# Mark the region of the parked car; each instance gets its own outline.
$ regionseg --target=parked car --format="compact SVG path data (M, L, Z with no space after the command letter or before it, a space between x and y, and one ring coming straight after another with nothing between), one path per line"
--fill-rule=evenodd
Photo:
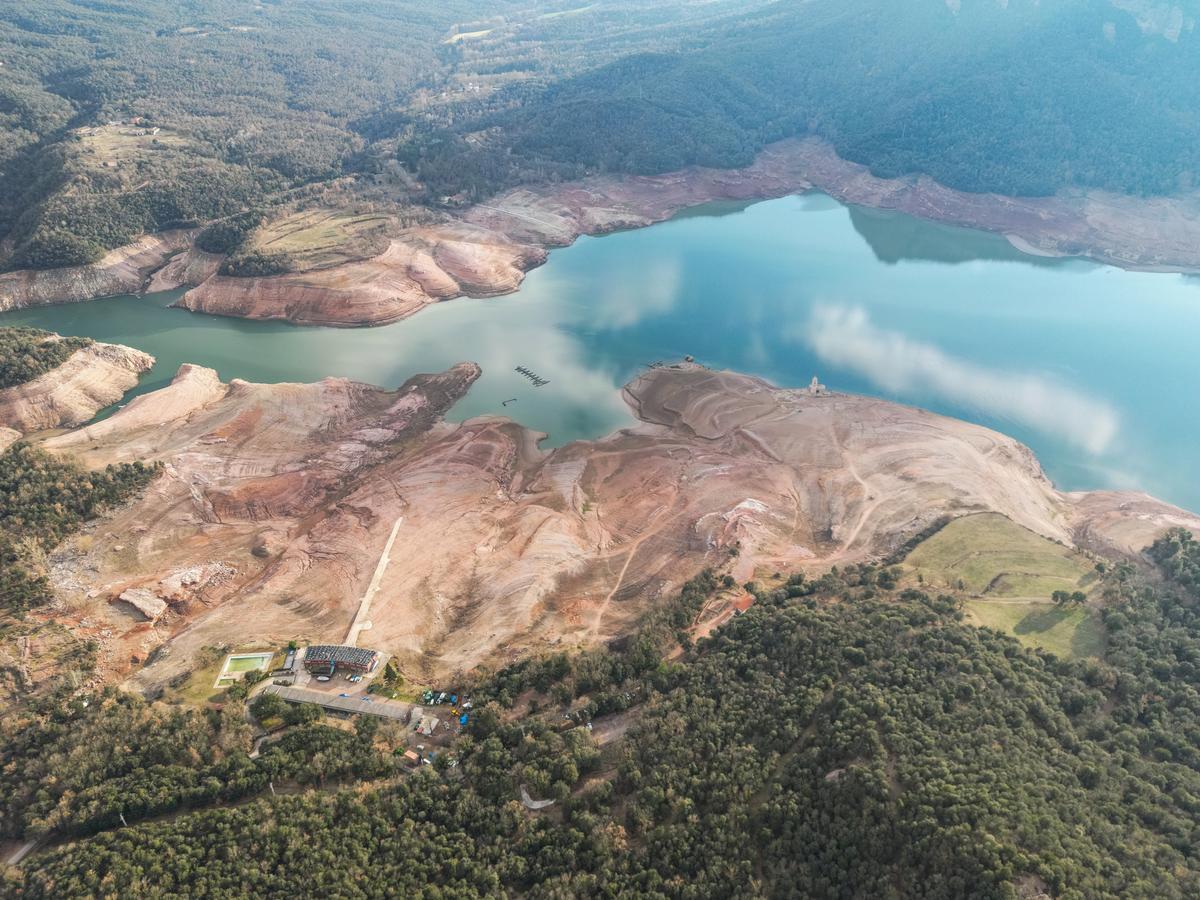
M328 682L332 679L327 675L318 675L315 679L319 682Z

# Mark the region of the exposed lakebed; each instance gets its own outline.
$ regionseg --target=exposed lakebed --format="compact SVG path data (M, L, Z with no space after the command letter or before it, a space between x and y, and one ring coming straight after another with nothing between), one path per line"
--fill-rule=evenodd
M742 206L713 204L652 228L582 239L530 274L519 293L506 297L440 303L403 322L375 329L325 329L210 317L167 308L177 292L34 309L0 315L0 324L27 324L141 348L159 359L136 392L162 387L184 361L214 367L224 380L311 381L335 374L394 388L415 372L442 370L463 359L479 362L485 374L454 410L455 418L503 413L550 435L550 444L595 437L632 422L618 388L646 364L690 354L707 365L757 373L781 385L800 386L816 374L832 389L883 396L995 427L1031 445L1055 483L1066 490L1131 486L1192 509L1200 509L1200 405L1195 392L1200 380L1200 281L1187 276L1131 272L1077 260L1047 260L1021 254L1000 237L843 205L818 194Z

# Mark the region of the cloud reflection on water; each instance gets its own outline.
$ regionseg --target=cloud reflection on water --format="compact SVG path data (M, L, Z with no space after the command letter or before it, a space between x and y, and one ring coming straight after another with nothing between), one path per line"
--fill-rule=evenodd
M821 360L854 371L878 387L895 395L927 392L956 403L975 406L994 416L1006 417L1062 439L1096 456L1108 449L1119 430L1119 416L1110 404L1042 374L1002 371L947 354L935 345L911 339L900 332L878 328L862 308L822 305L814 308L804 338Z
M597 300L591 311L591 321L595 327L613 330L632 327L649 318L666 315L675 308L681 292L683 273L682 261L676 256L654 260L631 271L636 260L625 261L618 257L616 270L609 273L602 283Z

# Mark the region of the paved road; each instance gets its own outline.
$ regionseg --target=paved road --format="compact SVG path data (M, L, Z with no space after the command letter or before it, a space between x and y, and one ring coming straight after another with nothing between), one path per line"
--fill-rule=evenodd
M371 627L371 623L368 618L371 602L381 583L382 577L390 560L389 555L404 517L400 516L395 522L381 555L371 581L361 600L358 611L350 627L344 643L349 646L357 646L357 642L360 632Z
M362 693L344 697L333 693L276 685L268 685L264 691L280 696L288 702L299 703L313 703L328 709L354 714L364 714L394 719L403 722L408 720L414 704L375 697Z

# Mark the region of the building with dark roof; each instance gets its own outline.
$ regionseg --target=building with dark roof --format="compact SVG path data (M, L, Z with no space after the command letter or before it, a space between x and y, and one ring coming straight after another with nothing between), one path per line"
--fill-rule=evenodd
M304 666L310 673L330 675L339 670L346 670L365 674L373 671L377 664L379 656L377 651L357 647L338 645L314 645L307 648L304 658Z

